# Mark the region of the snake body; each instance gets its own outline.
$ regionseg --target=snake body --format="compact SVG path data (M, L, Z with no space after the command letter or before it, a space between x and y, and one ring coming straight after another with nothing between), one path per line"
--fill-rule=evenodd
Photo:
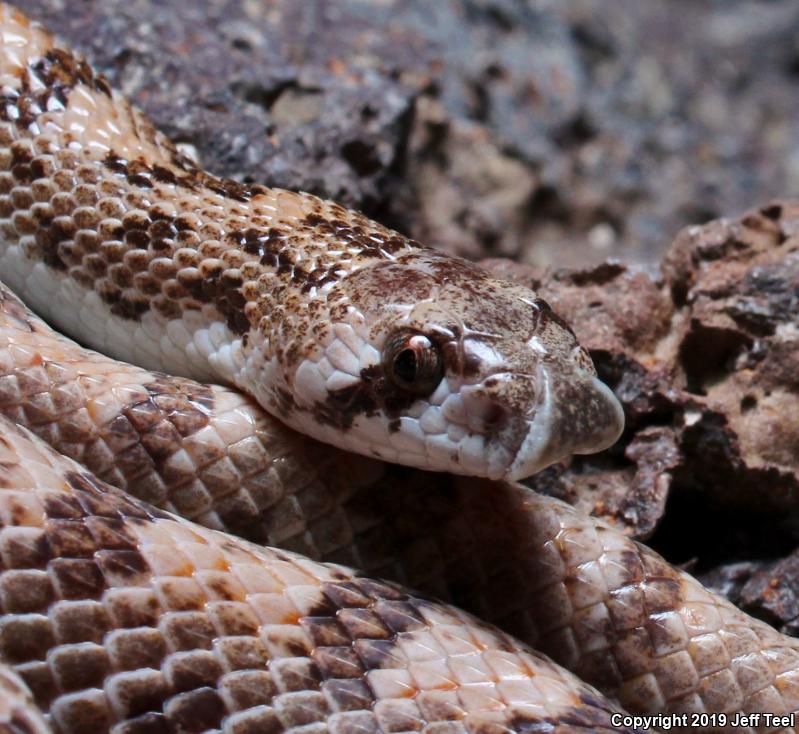
M0 456L3 466L2 514L12 521L2 530L4 614L0 630L3 657L23 676L39 704L48 708L53 730L67 733L112 731L339 732L428 730L442 732L482 732L533 729L604 731L617 729L609 724L613 708L587 686L510 638L449 607L414 597L390 585L357 577L345 569L315 563L284 551L261 548L166 515L117 493L4 418Z
M0 722L13 731L102 732L386 732L423 730L431 734L624 729L610 721L615 705L523 644L535 645L638 712L795 712L799 706L799 650L796 643L742 614L642 547L553 500L532 496L519 486L396 468L321 444L303 433L349 449L422 467L493 477L522 476L567 453L598 449L615 439L621 427L619 409L567 327L533 292L491 278L474 266L424 249L360 216L309 196L222 181L194 168L102 79L17 11L0 5L0 219L2 276L53 322L92 345L143 364L137 368L85 350L51 332L4 289L0 302L0 520ZM521 643L451 607L292 552L393 577L470 608L522 637ZM153 372L153 368L237 384L264 407L231 390ZM290 550L263 549L216 530ZM151 507L186 515L204 528Z
M590 359L565 323L535 293L519 285L496 280L471 262L432 251L340 206L308 195L221 180L193 167L177 149L85 63L55 44L50 36L7 6L0 21L3 44L0 54L2 176L0 206L4 243L0 265L7 283L62 330L115 357L135 357L141 366L238 385L289 426L339 447L415 466L497 478L526 476L569 453L598 451L616 440L624 423L620 407L612 392L597 379Z
M513 633L521 640L547 654L636 713L792 712L799 692L799 644L702 588L696 579L673 569L653 552L596 519L584 517L560 501L531 493L521 486L398 468L339 451L291 431L238 392L147 371L84 349L53 332L6 290L0 290L0 412L129 494L213 528L389 578L457 604Z

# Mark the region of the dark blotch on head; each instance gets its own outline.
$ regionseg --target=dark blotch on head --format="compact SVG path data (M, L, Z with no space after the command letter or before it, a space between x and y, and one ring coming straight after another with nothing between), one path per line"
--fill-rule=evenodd
M397 418L414 403L417 397L397 390L387 379L381 365L375 365L361 370L360 382L330 393L325 401L317 402L313 409L314 416L322 423L343 429L349 429L357 416L371 416L383 412L390 418Z

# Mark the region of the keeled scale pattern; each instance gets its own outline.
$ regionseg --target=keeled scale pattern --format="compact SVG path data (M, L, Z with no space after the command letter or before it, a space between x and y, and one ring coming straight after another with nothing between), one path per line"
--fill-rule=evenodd
M153 511L111 489L6 420L0 418L0 606L0 655L25 682L56 732L130 734L209 731L229 734L395 732L425 731L429 734L484 734L545 729L549 731L617 731L608 725L612 706L584 684L496 630L451 607L415 598L390 585L357 577L341 567L321 565L281 551L261 548Z
M99 477L145 501L212 528L223 529L266 544L287 546L312 556L328 555L351 544L352 536L337 534L324 542L322 529L315 533L319 545L310 548L305 540L317 521L329 527L334 506L359 487L373 483L382 471L382 464L333 451L282 426L242 395L227 389L153 373L78 347L53 332L0 283L0 413L27 427L60 451L80 462Z
M651 551L553 499L537 496L519 487L366 464L283 429L253 404L238 397L234 414L224 409L233 394L213 387L201 413L207 419L198 433L178 432L172 441L148 442L148 430L197 411L196 396L209 389L187 380L159 376L155 382L170 407L146 424L127 418L138 410L150 417L159 399L142 393L154 375L83 350L53 333L6 291L0 291L0 355L6 360L0 373L0 411L37 431L57 448L100 468L129 492L186 513L192 506L185 498L200 495L203 511L193 516L213 527L233 528L255 540L288 546L319 559L344 561L375 575L393 578L455 603L513 632L636 712L793 712L799 707L799 653L797 642L754 620L702 588L693 578L677 572ZM135 461L102 464L91 457L119 454L119 435L135 448ZM187 455L215 458L175 475L170 457ZM249 471L226 472L213 464L236 467L246 445ZM78 436L73 433L76 422L91 430ZM73 402L51 398L64 393L76 396ZM145 466L145 483L136 478ZM93 389L74 393L84 383ZM150 486L164 493L153 497Z
M0 732L7 734L48 734L50 730L42 714L34 704L29 688L10 666L0 663Z

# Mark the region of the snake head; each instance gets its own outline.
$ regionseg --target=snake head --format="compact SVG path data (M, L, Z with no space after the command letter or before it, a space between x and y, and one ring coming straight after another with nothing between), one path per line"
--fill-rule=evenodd
M429 250L414 250L392 259L374 261L346 275L328 294L330 326L325 329L313 356L305 358L290 380L294 403L287 420L297 429L345 449L416 467L493 478L519 479L532 474L572 453L592 453L606 448L618 439L623 427L623 410L611 390L598 379L591 360L569 327L536 293L518 284L497 280L473 263Z

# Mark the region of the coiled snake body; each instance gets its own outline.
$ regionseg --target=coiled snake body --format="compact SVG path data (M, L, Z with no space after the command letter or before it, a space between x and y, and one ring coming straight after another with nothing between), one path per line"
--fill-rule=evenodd
M2 294L0 406L4 414L0 444L0 654L1 720L10 731L223 732L501 732L624 729L612 716L614 704L522 643L444 604L295 555L291 551L393 577L464 604L511 629L635 711L791 713L799 708L799 650L794 642L742 614L654 555L603 525L514 485L426 473L432 469L495 479L523 477L569 453L600 450L621 431L621 410L567 327L534 292L496 280L467 262L429 251L352 212L313 197L220 180L198 170L86 65L10 6L0 5L0 271L7 282L56 325L97 349L140 363L139 369L90 353L52 333L5 290ZM264 407L228 390L147 371L154 369L237 385ZM417 467L400 470L313 441ZM406 548L388 551L374 540L400 535ZM289 549L264 549L214 530ZM153 509L152 505L185 515L213 531ZM52 451L22 425L82 465ZM476 547L485 566L474 574Z

